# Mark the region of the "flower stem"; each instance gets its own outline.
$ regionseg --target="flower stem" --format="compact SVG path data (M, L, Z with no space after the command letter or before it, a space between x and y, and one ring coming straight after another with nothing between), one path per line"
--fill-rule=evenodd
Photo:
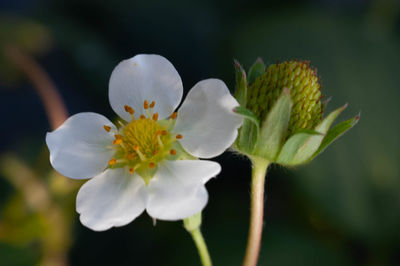
M253 169L252 167L251 194L251 208L250 219L249 232L245 258L243 262L243 266L255 266L257 263L260 250L262 234L263 226L264 195L264 188L266 172L268 167L270 163L264 159L251 157Z
M207 246L200 230L201 220L201 212L199 213L194 215L194 216L184 219L184 226L186 230L190 233L197 248L203 266L212 266L212 264L210 256L208 251Z

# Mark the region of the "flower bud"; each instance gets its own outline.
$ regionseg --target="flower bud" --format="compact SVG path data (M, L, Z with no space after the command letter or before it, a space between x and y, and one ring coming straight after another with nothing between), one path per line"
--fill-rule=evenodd
M238 151L247 155L260 157L272 162L288 165L294 165L308 162L325 148L329 144L358 122L359 116L344 122L329 130L335 118L345 109L346 105L336 110L323 119L322 118L325 105L322 101L321 87L315 69L311 68L309 61L288 61L271 65L267 69L259 58L246 75L239 63L235 62L237 88L236 95L241 106L235 110L246 118L240 131L235 147ZM247 75L249 79L245 80Z

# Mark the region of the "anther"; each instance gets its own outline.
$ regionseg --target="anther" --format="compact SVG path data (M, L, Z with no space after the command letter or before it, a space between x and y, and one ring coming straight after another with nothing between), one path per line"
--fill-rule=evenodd
M155 101L152 101L150 105L150 108L153 108L155 105Z
M170 152L171 155L176 155L177 151L173 149L171 149Z
M158 119L158 113L154 113L152 118L153 118L154 121L157 121Z
M177 115L177 112L174 112L171 116L170 115L171 119L176 119Z
M115 165L117 162L115 158L112 158L109 162L108 164L111 165Z
M148 101L146 99L144 102L144 109L148 109L149 107Z
M145 119L146 118L145 115L141 114L140 117L140 119Z
M136 146L135 144L134 149L138 155L141 160L144 161L146 160L146 158L140 150L140 148L137 144Z
M158 150L154 150L153 153L153 155L157 155L159 151Z
M135 170L134 168L129 168L129 170L130 174L134 174Z
M155 163L154 162L150 162L149 164L149 168L155 168Z
M128 161L129 160L132 160L134 156L134 154L130 153L128 153L126 157Z
M133 115L135 111L134 110L133 108L127 105L124 105L124 107L125 111L131 114L132 115Z
M177 136L176 134L176 139L182 139L184 137L180 134L178 134Z
M123 142L122 139L116 138L113 142L114 145L118 145L122 143Z
M106 131L109 132L110 132L111 128L110 126L105 125L103 126Z
M162 130L161 133L161 135L165 136L166 135L169 133L165 130Z

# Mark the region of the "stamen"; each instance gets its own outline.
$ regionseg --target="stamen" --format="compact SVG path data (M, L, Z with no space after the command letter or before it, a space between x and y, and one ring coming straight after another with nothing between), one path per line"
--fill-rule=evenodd
M150 108L153 108L155 105L155 101L152 101L150 105Z
M162 130L161 133L161 135L165 136L166 135L169 133L165 130Z
M180 134L178 134L177 136L176 134L176 139L182 139L184 137Z
M129 168L129 170L130 174L134 174L135 170L134 168Z
M134 110L133 108L127 105L124 105L124 107L125 111L131 114L132 115L133 115L135 111Z
M146 99L144 102L144 109L148 109L149 107L148 101Z
M154 150L153 153L153 155L157 155L159 151L158 150Z
M156 134L158 143L161 148L164 148L164 146L160 136L160 134Z
M173 149L171 149L170 152L171 155L176 155L177 151Z
M134 148L134 149L138 155L141 160L144 161L146 160L146 158L140 150L140 148L137 144Z
M140 119L145 119L146 118L145 115L141 114L140 117Z
M122 135L118 134L116 134L115 137L115 139L121 139L124 137Z
M153 114L153 117L152 117L154 121L157 121L158 119L158 113Z
M150 162L149 164L149 168L155 168L155 163L154 162Z
M126 157L128 161L129 160L132 160L134 156L134 154L132 153L128 153Z
M111 165L115 165L117 162L118 161L114 158L112 158L109 162L108 164Z
M122 142L122 139L118 139L116 138L113 142L114 145L117 145L122 144L123 140Z
M171 119L176 119L177 115L177 112L174 112L171 116L170 115Z
M111 128L110 126L105 125L103 126L106 131L109 132L110 132Z

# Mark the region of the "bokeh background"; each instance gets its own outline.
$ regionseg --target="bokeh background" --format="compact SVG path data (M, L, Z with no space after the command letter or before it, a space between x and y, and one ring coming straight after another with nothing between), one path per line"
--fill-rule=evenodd
M181 75L186 92L198 81L210 77L221 78L234 91L234 76L233 59L237 59L247 68L260 56L266 64L293 59L309 59L321 75L324 94L332 97L328 111L348 102L349 106L339 120L351 118L361 111L360 123L308 165L292 169L271 166L266 183L265 227L259 265L277 266L308 265L400 265L400 106L399 70L400 64L400 3L396 0L217 1L133 1L123 0L105 1L59 0L54 1L12 0L0 1L0 266L45 265L200 265L194 244L180 222L158 222L154 227L150 217L144 214L127 226L100 233L93 232L80 224L74 209L76 193L82 182L68 179L51 170L44 136L51 127L41 100L22 67L15 64L9 54L16 47L50 76L62 97L69 114L90 110L114 118L108 102L108 81L111 71L118 62L139 53L154 53L163 55L171 61ZM223 165L222 173L207 184L210 198L205 210L202 230L215 265L240 265L244 255L248 227L250 166L247 160L231 153L227 153L215 159Z

